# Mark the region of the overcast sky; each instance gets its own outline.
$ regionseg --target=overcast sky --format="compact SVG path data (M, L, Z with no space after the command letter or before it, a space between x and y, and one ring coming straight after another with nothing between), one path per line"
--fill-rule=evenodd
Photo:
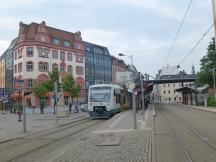
M183 16L189 3L189 0L51 0L0 0L0 55L6 50L12 39L17 36L19 27L19 20L28 24L32 22L40 23L44 20L48 26L54 27L72 32L81 31L83 40L87 41L108 47L110 54L118 57L118 53L132 54L134 59L134 64L140 72L155 75L160 68L162 67L167 54ZM193 0L192 4L179 35L166 63L170 65L177 65L204 33L213 23L212 8L211 0ZM214 33L213 28L203 40L200 44L186 60L181 65L181 69L185 69L187 72L191 72L191 66L194 65L197 71L200 66L200 58L206 54L206 49ZM121 57L128 63L130 63L130 59Z

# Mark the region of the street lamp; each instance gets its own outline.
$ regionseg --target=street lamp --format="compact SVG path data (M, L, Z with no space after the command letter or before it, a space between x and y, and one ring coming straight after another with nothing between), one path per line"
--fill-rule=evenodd
M132 105L134 120L134 129L137 129L136 117L136 113L135 100L135 92L133 87L132 92ZM132 55L127 55L120 53L117 55L121 56L125 56L130 58L131 60L131 65L133 69L133 59ZM133 77L132 79L134 83L134 76L135 75L132 75Z

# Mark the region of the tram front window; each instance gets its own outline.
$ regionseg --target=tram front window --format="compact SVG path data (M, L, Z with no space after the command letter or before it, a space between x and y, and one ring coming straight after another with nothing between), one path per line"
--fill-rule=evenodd
M93 87L95 88L91 88L90 93L90 102L109 102L110 100L111 88L109 87Z

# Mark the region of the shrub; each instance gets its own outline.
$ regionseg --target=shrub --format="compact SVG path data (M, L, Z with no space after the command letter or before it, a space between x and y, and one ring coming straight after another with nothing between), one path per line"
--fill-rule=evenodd
M208 98L207 103L208 106L212 107L216 107L216 103L214 95L211 94Z

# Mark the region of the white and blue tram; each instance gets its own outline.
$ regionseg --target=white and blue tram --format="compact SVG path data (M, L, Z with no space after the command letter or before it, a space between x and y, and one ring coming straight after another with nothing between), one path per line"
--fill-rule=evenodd
M96 85L93 85L89 87L88 98L88 108L89 114L91 118L109 118L114 114L118 112L122 111L131 107L131 93L128 92L124 90L124 89L117 85L107 84L100 84Z

